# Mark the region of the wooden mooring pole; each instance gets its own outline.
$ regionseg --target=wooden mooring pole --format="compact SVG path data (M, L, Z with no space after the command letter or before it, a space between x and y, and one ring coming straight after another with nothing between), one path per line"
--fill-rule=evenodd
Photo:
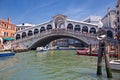
M92 44L89 45L90 52L88 53L92 54Z
M99 44L99 50L98 57L97 70L97 75L100 76L102 75L102 57L104 54L105 58L105 63L107 76L108 78L112 78L111 67L110 69L109 60L109 56L106 50L106 43L104 41L100 41Z

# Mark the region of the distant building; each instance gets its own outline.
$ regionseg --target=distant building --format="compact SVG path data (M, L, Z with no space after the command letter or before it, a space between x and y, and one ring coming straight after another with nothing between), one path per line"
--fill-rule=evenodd
M15 24L11 24L10 22L10 18L8 18L8 21L3 21L5 20L0 19L0 49L2 47L3 43L4 42L8 40L13 40L14 38L14 36L16 32L16 25Z
M107 13L102 19L103 27L115 28L115 24L116 16L116 11L114 10L110 10L109 7Z
M32 24L27 23L23 23L21 24L16 25L17 29L17 31L19 31L27 28L35 26Z
M101 17L99 16L90 16L82 21L86 22L98 25L98 27L102 27L103 25L101 21Z
M120 0L117 1L116 10L116 25L118 30L120 30Z
M56 45L60 47L68 47L68 39L66 38L62 38L64 39L60 39L56 40Z

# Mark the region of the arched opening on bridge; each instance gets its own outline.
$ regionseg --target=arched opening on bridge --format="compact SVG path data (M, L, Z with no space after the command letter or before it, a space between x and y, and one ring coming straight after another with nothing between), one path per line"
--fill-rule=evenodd
M88 34L88 27L87 26L83 26L82 31L83 32L87 32Z
M96 29L95 28L91 28L90 31L90 33L96 34Z
M29 31L28 32L28 36L32 36L33 34L31 30Z
M65 28L64 24L62 22L59 26L59 28Z
M34 34L38 34L39 32L38 28L37 30L36 28L34 31Z
M58 16L55 20L55 28L65 28L64 25L65 21L64 23L64 18L60 16Z
M50 25L47 25L47 30L48 30L52 29L52 25L48 24Z
M73 30L73 26L70 22L67 26L68 31L69 30Z
M63 34L59 35L55 34L57 35L49 35L42 37L44 38L39 38L38 41L37 41L30 45L32 46L28 48L31 49L36 49L38 47L45 46L51 42L52 41L64 38L68 38L77 40L78 41L82 43L79 43L79 46L82 47L88 47L88 44L84 41L83 41L78 37L67 35L61 35ZM71 46L73 46L77 45L78 47L78 42L77 44L76 40L74 45ZM65 42L61 42L65 45L67 44ZM59 43L61 43L60 41ZM65 39L65 41L66 41L66 40Z
M16 41L17 40L21 38L19 33L18 35L17 33L16 37Z
M41 32L45 31L45 27L41 27L40 32Z
M108 30L107 33L107 37L109 38L113 38L113 34L112 31Z
M24 33L23 31L22 36L22 38L25 38L27 36L25 31Z
M74 31L80 31L81 30L80 25L75 25Z

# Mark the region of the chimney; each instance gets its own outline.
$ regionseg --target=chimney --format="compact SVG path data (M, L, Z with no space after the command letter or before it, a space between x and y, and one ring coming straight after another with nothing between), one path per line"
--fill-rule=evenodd
M8 16L8 24L10 24L10 18Z

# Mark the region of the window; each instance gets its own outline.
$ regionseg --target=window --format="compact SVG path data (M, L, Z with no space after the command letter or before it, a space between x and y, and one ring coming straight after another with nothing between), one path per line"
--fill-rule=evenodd
M119 15L119 11L117 11L117 15Z
M6 25L5 23L4 28L6 28L7 30L8 27L7 23Z
M14 30L14 26L11 25L11 30Z
M117 17L117 21L119 22L119 17Z
M120 26L118 24L118 30L120 30Z
M11 35L12 36L13 36L12 32Z
M4 32L4 36L8 36L8 33L6 32Z

